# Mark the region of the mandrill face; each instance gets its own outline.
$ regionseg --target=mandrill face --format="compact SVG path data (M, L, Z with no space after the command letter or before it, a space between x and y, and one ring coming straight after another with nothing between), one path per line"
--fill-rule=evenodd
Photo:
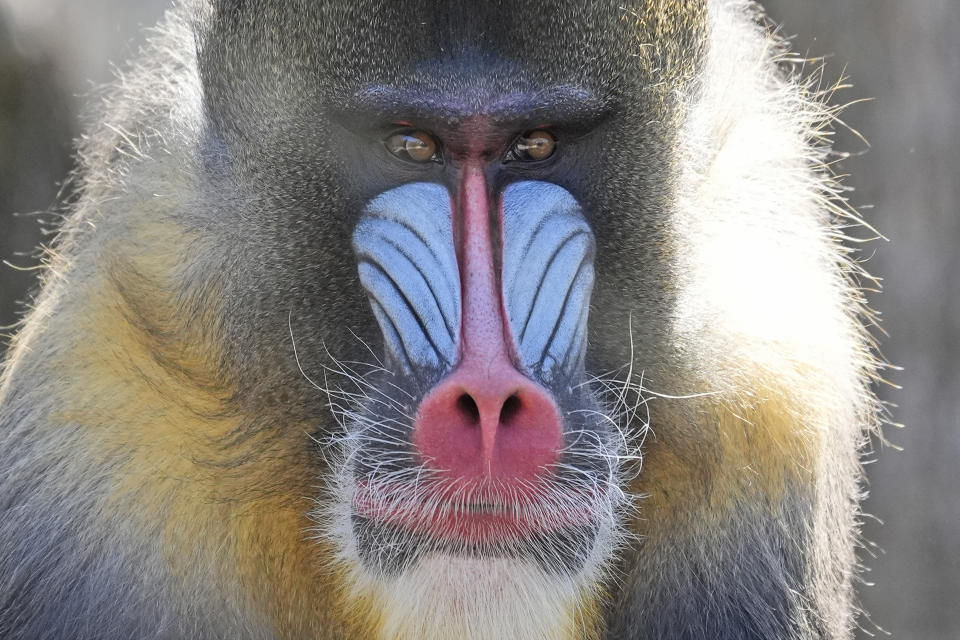
M458 620L474 631L514 624L522 637L548 637L583 624L585 604L602 583L624 537L646 421L638 418L640 376L632 377L634 348L654 352L667 340L663 320L670 301L671 239L666 222L678 163L672 156L680 107L675 97L697 69L704 8L693 2L666 22L652 22L653 4L637 14L602 2L548 10L535 3L482 4L422 2L383 6L371 13L337 6L274 10L262 20L269 29L226 12L201 48L200 68L211 125L206 136L213 160L207 174L228 177L228 190L255 194L241 204L239 243L274 266L230 281L231 296L250 299L244 283L269 281L275 303L251 299L247 305L288 310L279 341L293 342L300 371L314 386L322 488L312 515L318 541L332 546L351 587L384 606L384 628L415 637ZM638 45L641 37L677 54L666 69ZM223 68L242 69L244 81L218 74ZM276 42L273 31L291 36Z
M386 345L382 369L367 379L372 388L346 414L349 443L347 482L353 496L353 530L362 559L380 569L395 571L433 552L481 557L519 557L561 572L579 572L591 557L597 536L609 534L620 490L615 475L620 444L587 380L584 365L590 297L594 280L595 239L579 203L569 191L549 181L517 179L491 194L487 176L505 162L531 162L507 156L539 142L548 149L539 160L542 173L558 145L553 135L544 130L496 141L494 149L444 149L460 162L449 171L457 190L432 182L413 182L381 194L367 204L352 236L361 279ZM424 132L390 134L425 146L440 146ZM423 162L444 162L437 152Z
M539 592L557 608L568 607L580 591L598 580L617 545L627 500L623 479L640 434L633 433L630 379L605 378L586 366L598 244L592 220L598 216L587 170L601 166L615 112L588 84L559 81L544 86L527 82L532 70L468 50L450 58L422 64L437 84L411 87L385 81L363 85L335 115L337 146L354 151L342 173L356 211L350 237L358 278L379 334L360 364L334 364L327 383L343 431L332 438L339 452L334 497L314 514L323 534L336 540L362 582L380 585L402 602L413 592L436 604L452 593L495 610L525 602L523 591ZM499 74L511 80L491 82Z
M359 279L381 334L365 365L339 365L348 378L332 391L344 432L334 438L340 450L335 496L314 515L325 533L343 544L341 553L393 601L422 620L432 619L414 606L398 603L424 601L455 611L465 601L482 604L474 610L493 620L506 607L525 607L524 592L539 592L558 609L569 608L580 590L597 580L615 547L626 495L621 487L629 426L623 398L605 390L605 380L589 377L585 365L597 242L575 180L569 180L570 164L589 155L601 123L597 100L586 87L549 86L546 97L533 98L533 88L502 92L481 83L491 69L469 57L454 67L476 66L477 81L456 93L375 85L358 91L355 109L371 118L348 112L341 133L344 146L365 150L365 163L384 167L384 190L363 196L351 238ZM489 629L489 621L472 623Z
M216 125L211 144L229 156L246 189L270 194L272 204L249 214L289 265L283 275L257 275L275 281L303 374L328 396L336 421L317 435L324 449L324 491L313 514L319 539L334 545L352 584L388 603L389 616L410 621L484 618L474 628L488 628L509 607L518 613L503 619L553 630L573 624L583 594L596 589L621 543L645 422L635 418L640 401L632 371L634 340L652 350L664 339L662 309L669 303L669 239L664 222L677 162L670 159L678 106L670 97L696 68L702 7L681 14L664 46L690 58L668 72L637 56L638 18L616 6L596 4L553 12L522 2L499 7L456 3L419 7L413 4L383 9L376 19L390 25L389 35L368 29L361 15L331 9L333 39L322 52L310 32L295 39L310 52L289 52L263 67L249 33L206 44L211 67L240 67L269 88L207 80L207 97ZM254 128L269 141L241 159L234 149ZM342 49L363 52L346 68L322 66ZM310 22L281 14L278 22L298 33ZM525 614L531 595L545 603L543 617ZM305 59L322 67L322 84L304 70ZM631 336L631 320L649 320L641 335ZM265 111L284 115L263 121L251 114ZM425 602L447 613L424 612ZM288 217L307 221L294 228Z

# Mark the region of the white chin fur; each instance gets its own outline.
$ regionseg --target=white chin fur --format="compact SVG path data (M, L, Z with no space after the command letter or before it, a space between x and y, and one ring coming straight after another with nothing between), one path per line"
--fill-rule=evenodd
M360 600L370 602L383 640L558 640L586 637L583 610L590 610L597 587L607 576L608 564L624 540L613 513L605 514L591 552L582 567L573 573L544 570L536 560L527 558L459 555L438 551L426 554L397 573L386 573L364 566L351 525L351 501L342 499L329 503L326 510L313 514L317 521L328 525L318 527L318 536L338 543L340 566L346 570L353 595ZM344 482L339 489L349 496L349 482Z
M574 614L579 608L582 590L573 579L547 574L532 562L520 559L463 557L438 554L425 558L399 576L382 582L375 588L385 605L382 614L382 638L394 640L426 640L455 638L465 640L550 640L572 636L577 624Z
M591 607L596 588L606 577L609 562L622 542L622 535L612 514L605 518L583 567L572 573L544 570L536 560L516 557L481 557L453 554L439 551L426 554L395 574L372 570L361 561L349 517L349 502L341 502L326 521L332 525L325 533L340 543L339 560L348 573L354 595L372 604L382 640L557 640L587 637L582 611Z

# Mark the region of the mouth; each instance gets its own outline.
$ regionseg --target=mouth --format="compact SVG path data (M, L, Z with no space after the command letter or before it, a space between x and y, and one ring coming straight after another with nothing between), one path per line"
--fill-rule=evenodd
M356 517L442 542L478 545L506 544L539 535L549 534L559 530L588 526L593 522L595 510L590 508L590 495L566 493L564 501L559 502L545 490L523 486L498 487L442 485L432 490L429 495L404 495L404 487L365 483L359 485L353 500L353 512Z
M596 497L582 492L514 486L504 487L438 485L428 492L411 492L408 486L377 483L358 483L352 503L352 524L360 552L365 561L385 570L398 570L431 553L475 557L511 557L532 559L551 571L574 572L585 564L604 522L595 506ZM557 566L558 558L564 558L564 566Z

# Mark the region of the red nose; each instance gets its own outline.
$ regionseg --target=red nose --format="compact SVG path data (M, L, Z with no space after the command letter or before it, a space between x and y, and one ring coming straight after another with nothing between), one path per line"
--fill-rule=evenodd
M460 230L459 258L463 308L460 341L460 360L455 370L425 396L415 418L413 443L429 466L453 478L466 480L489 479L499 480L528 479L540 473L558 458L562 444L562 419L551 393L518 371L511 360L512 348L494 268L489 205L482 167L468 163L463 169L458 207Z
M562 443L560 414L549 393L516 371L510 363L501 361L490 366L474 361L464 361L456 370L433 389L422 402L416 418L414 443L432 468L444 471L453 478L472 479L521 479L535 476L556 460Z

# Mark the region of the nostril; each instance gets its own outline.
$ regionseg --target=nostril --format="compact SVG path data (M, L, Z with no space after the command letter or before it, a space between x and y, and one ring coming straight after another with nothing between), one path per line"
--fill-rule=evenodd
M477 404L473 397L466 393L462 393L457 400L457 407L461 414L466 417L471 425L478 425L480 422L480 412Z
M412 443L425 464L433 471L454 480L529 478L538 477L559 458L563 444L563 424L559 410L550 392L513 369L509 363L492 366L484 363L482 370L461 365L427 393L421 401L415 417Z
M518 415L522 408L522 403L518 395L513 394L505 401L501 409L499 419L500 425L509 426L513 423L515 417Z

